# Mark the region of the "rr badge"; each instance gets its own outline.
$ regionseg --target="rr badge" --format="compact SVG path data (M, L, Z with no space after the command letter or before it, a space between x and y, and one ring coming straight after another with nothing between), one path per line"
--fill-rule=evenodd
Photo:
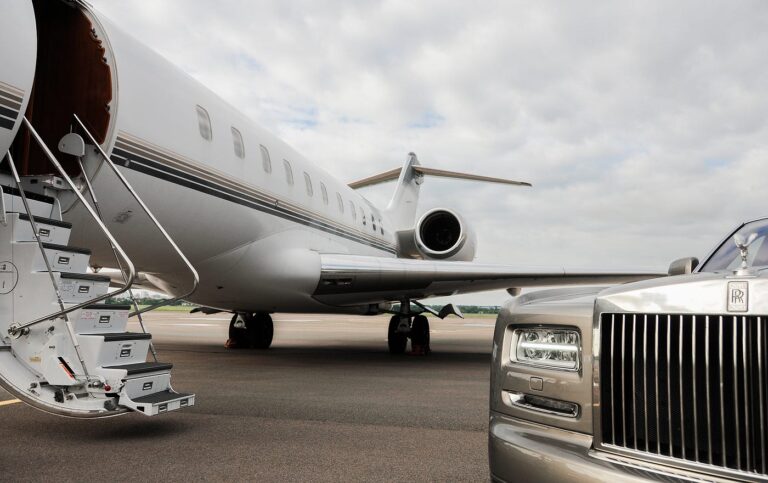
M749 284L745 281L732 281L728 283L727 298L727 308L728 312L744 312L748 311L748 306Z

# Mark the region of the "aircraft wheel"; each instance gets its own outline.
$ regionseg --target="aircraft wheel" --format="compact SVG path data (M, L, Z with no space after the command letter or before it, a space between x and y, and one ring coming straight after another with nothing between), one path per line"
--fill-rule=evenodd
M270 346L273 339L274 329L272 320L269 314L260 313L248 317L246 320L246 329L250 347L256 349L268 349Z
M412 354L417 355L427 355L430 351L430 331L428 318L422 315L418 315L413 318L410 335L412 350Z
M396 315L390 319L388 330L388 343L390 354L402 354L406 351L407 343L407 334L397 331L400 321L400 316Z
M228 335L229 337L225 345L226 348L235 349L251 347L244 321L247 316L235 313L230 322Z

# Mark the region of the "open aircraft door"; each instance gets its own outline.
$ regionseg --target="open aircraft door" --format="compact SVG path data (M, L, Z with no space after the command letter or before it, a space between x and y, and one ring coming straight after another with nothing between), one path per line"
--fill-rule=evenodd
M18 132L32 92L36 63L37 41L37 33L33 3L28 0L2 0L4 13L0 18L0 158L4 157Z

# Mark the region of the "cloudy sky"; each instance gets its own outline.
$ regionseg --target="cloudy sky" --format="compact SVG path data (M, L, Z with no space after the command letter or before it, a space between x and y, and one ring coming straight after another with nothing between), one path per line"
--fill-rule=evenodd
M764 193L768 175L768 3L759 1L578 2L315 1L90 0L97 8L327 170L347 182L401 165L409 151L415 151L425 166L531 181L534 188L514 188L429 178L422 189L422 210L437 206L453 207L472 220L480 241L477 261L514 264L601 268L662 268L679 256L703 256L735 223L768 214ZM364 191L373 202L386 205L393 184ZM499 303L504 292L459 298L460 303Z

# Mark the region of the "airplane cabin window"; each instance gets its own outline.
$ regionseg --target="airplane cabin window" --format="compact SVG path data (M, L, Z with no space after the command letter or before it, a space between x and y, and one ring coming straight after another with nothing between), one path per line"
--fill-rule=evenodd
M371 215L371 219L372 229L375 233L377 229L376 226L376 221L373 215Z
M272 169L271 161L269 153L267 149L264 145L260 145L260 148L263 165L263 168L266 173L271 173Z
M234 127L231 127L231 133L232 131L234 149L235 155L239 158L243 159L245 156L245 149L243 140L242 135L239 130Z
M360 207L361 216L362 220L362 224L365 226L367 226L367 222L366 215L362 207Z
M284 159L283 161L285 172L286 177L286 181L289 185L293 185L294 183L292 168L289 162L290 161L288 161Z
M344 212L344 205L343 200L340 194L340 193L337 192L336 195L338 204L339 212L343 214Z
M349 206L352 217L352 218L355 222L357 218L356 208L353 202L350 199L349 203Z
M206 140L211 141L212 139L212 129L210 117L206 109L198 105L196 107L198 119L199 131L201 136Z
M324 183L321 182L320 185L321 189L321 193L324 204L327 205L329 204L329 199L327 189Z
M307 194L308 196L312 197L313 195L313 188L312 181L310 175L306 172L303 173L304 176Z

